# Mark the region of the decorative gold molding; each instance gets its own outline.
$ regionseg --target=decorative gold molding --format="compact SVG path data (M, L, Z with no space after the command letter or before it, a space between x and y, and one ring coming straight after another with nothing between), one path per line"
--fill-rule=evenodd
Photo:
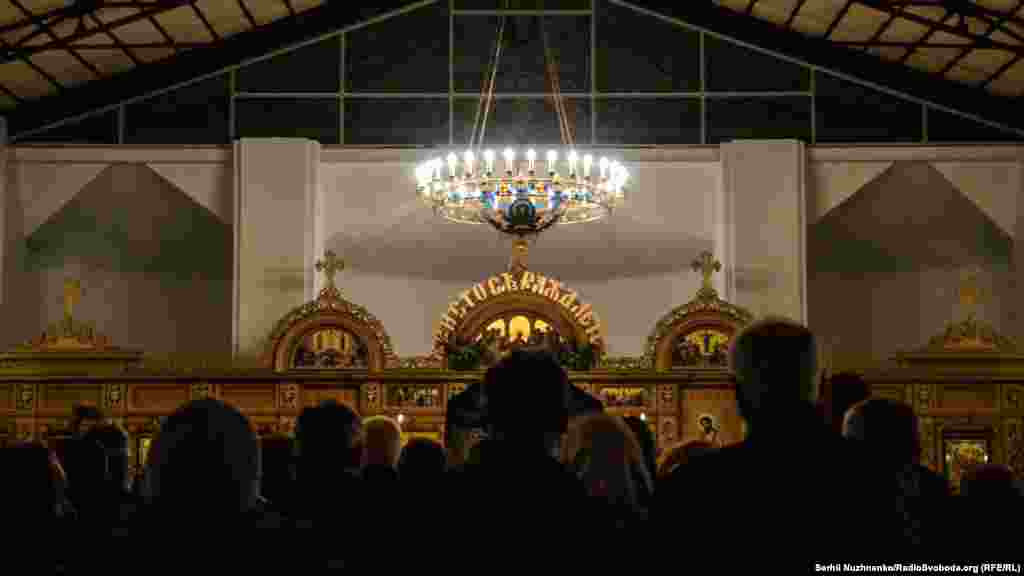
M658 347L665 338L671 336L677 326L704 314L712 315L738 328L753 321L753 315L745 309L721 299L711 284L711 274L721 270L721 263L713 259L712 253L704 251L691 264L691 269L702 274L702 285L694 299L673 309L659 319L646 341L644 355L651 365L657 368Z

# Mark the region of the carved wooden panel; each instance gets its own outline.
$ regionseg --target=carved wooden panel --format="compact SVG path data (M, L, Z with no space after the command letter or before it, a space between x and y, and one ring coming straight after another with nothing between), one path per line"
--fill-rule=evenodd
M19 412L30 412L35 408L36 394L36 383L26 382L17 384L14 392L16 409Z
M877 385L872 385L871 392L873 397L882 398L904 403L909 403L910 400L907 386L897 384L895 385Z
M396 383L386 385L385 407L395 409L439 409L443 408L442 393L442 386L438 384L429 384L409 385Z
M675 391L676 385L674 384L663 384L657 386L657 403L659 412L664 413L668 413L675 412L677 408Z
M39 390L39 409L46 411L66 411L69 415L74 404L89 405L99 407L103 405L103 387L99 384L77 384L47 383Z
M103 408L109 413L117 413L121 411L125 408L126 386L124 383L117 382L113 383L108 383L103 385Z
M1003 406L1005 410L1015 411L1024 410L1024 385L1014 384L1004 384L1004 391Z
M936 424L933 418L920 418L919 427L921 438L921 464L929 468L938 473L942 473L942 467L937 456L939 450L938 441L936 435Z
M234 406L243 411L270 411L276 408L275 402L276 390L273 382L255 383L223 384L220 389L220 399L224 402Z
M305 386L303 392L303 405L309 407L316 406L325 401L332 400L342 404L346 404L353 409L358 411L358 392L354 389L345 389L328 387L310 386Z
M184 383L146 383L148 384L129 385L129 394L130 408L146 410L161 410L171 412L190 400L190 386Z
M933 392L932 394L933 385L926 383L915 384L916 396L914 399L914 408L919 414L924 413L931 409L932 405Z
M291 382L278 384L278 408L285 410L294 410L299 408L300 404L301 387L297 383Z
M700 425L700 417L710 415L719 429L715 439L725 445L742 440L743 426L736 404L735 391L727 389L696 389L684 391L680 413L680 441L708 441Z
M644 409L651 405L649 388L642 385L606 385L601 386L597 396L607 408Z
M381 386L378 382L368 382L362 386L363 398L363 407L365 412L375 412L380 410L382 401Z
M203 400L208 398L215 397L214 386L213 384L206 382L196 382L190 385L190 400L194 401L199 400Z
M1024 480L1024 418L1005 419L1004 426L1006 462L1013 470L1015 475L1018 480Z
M998 388L996 384L975 383L968 385L944 384L937 386L935 403L934 408L944 410L970 411L979 410L995 410L998 406Z

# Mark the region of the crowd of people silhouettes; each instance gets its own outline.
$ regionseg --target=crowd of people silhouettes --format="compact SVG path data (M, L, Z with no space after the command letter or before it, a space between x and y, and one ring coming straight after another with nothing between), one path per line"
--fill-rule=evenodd
M570 387L566 373L549 352L515 350L486 372L483 384L487 407L486 434L462 465L450 466L444 446L423 438L402 445L400 424L385 416L363 419L346 405L330 402L303 410L290 446L262 450L250 423L238 409L213 399L189 402L165 419L150 448L144 474L131 482L127 435L113 423L85 424L83 415L75 420L76 433L61 461L43 444L24 443L3 448L0 469L10 488L2 492L8 519L59 534L108 535L132 544L127 550L151 549L157 534L181 543L161 563L188 559L249 561L267 570L291 535L322 534L318 545L285 554L287 561L332 567L436 563L445 554L422 546L408 556L391 545L385 557L373 552L373 544L400 538L409 530L427 537L489 538L526 553L541 547L532 560L551 554L572 556L568 565L580 566L567 539L622 529L669 535L693 554L712 554L719 546L749 546L754 557L859 558L884 550L956 553L1008 550L1013 531L1002 531L999 516L1019 522L1017 499L975 498L1022 495L1009 467L989 464L973 468L963 482L963 497L951 498L947 479L922 465L917 416L906 404L870 397L870 389L854 375L838 375L818 398L814 335L802 325L780 318L765 318L743 329L733 340L729 356L736 380L736 398L748 432L741 442L723 447L696 441L657 452L646 422L594 412L570 419ZM55 565L71 572L87 554L54 554ZM516 532L518 540L501 540L506 532Z

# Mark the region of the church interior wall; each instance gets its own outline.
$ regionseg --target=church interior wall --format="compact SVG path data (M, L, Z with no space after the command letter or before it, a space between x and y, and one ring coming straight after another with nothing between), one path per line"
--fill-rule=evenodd
M230 353L231 235L231 158L221 150L185 148L137 149L93 147L43 148L25 147L12 149L7 182L4 276L6 291L0 340L5 348L39 334L47 325L63 318L63 280L73 277L81 282L83 293L73 310L75 319L94 322L97 331L111 338L116 345L142 349L151 354L225 355Z
M819 332L827 360L833 368L864 368L884 363L896 352L918 348L950 322L962 320L968 311L959 304L958 289L966 276L974 275L983 297L975 307L976 315L1004 334L1019 337L1022 333L1013 291L1021 270L1014 249L1021 182L1021 165L1016 147L989 146L948 148L912 147L901 148L865 147L818 149L810 151L809 176L811 222L808 236L809 324Z
M385 324L400 356L429 354L433 330L449 302L474 284L505 270L511 253L511 242L486 226L465 226L440 220L412 194L409 176L415 165L380 161L377 151L372 162L324 162L321 169L326 249L333 249L348 263L338 282L347 297L371 310ZM655 323L666 311L691 299L701 282L688 267L701 250L714 250L716 197L720 194L721 168L715 160L668 161L651 154L655 161L631 163L636 186L626 204L605 222L555 228L544 233L530 249L528 264L531 270L556 278L593 305L606 327L608 353L616 355L640 355L647 337Z

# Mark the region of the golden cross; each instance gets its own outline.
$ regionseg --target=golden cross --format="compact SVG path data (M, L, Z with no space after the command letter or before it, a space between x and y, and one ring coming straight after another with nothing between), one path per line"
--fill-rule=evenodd
M83 294L80 281L76 279L69 279L65 279L63 292L64 298L64 312L66 320L72 318L73 307Z
M698 259L694 260L690 265L693 270L701 273L703 277L703 289L712 289L711 281L711 277L713 273L721 270L721 263L714 259L712 253L708 251L704 251L700 255Z
M977 273L973 272L963 277L959 291L960 304L970 309L980 302L982 296L980 287L978 285L978 277Z
M315 265L318 272L323 272L326 280L326 287L330 289L335 288L334 278L336 273L342 271L345 266L344 261L338 258L333 251L329 250L325 252L324 260L317 261Z

